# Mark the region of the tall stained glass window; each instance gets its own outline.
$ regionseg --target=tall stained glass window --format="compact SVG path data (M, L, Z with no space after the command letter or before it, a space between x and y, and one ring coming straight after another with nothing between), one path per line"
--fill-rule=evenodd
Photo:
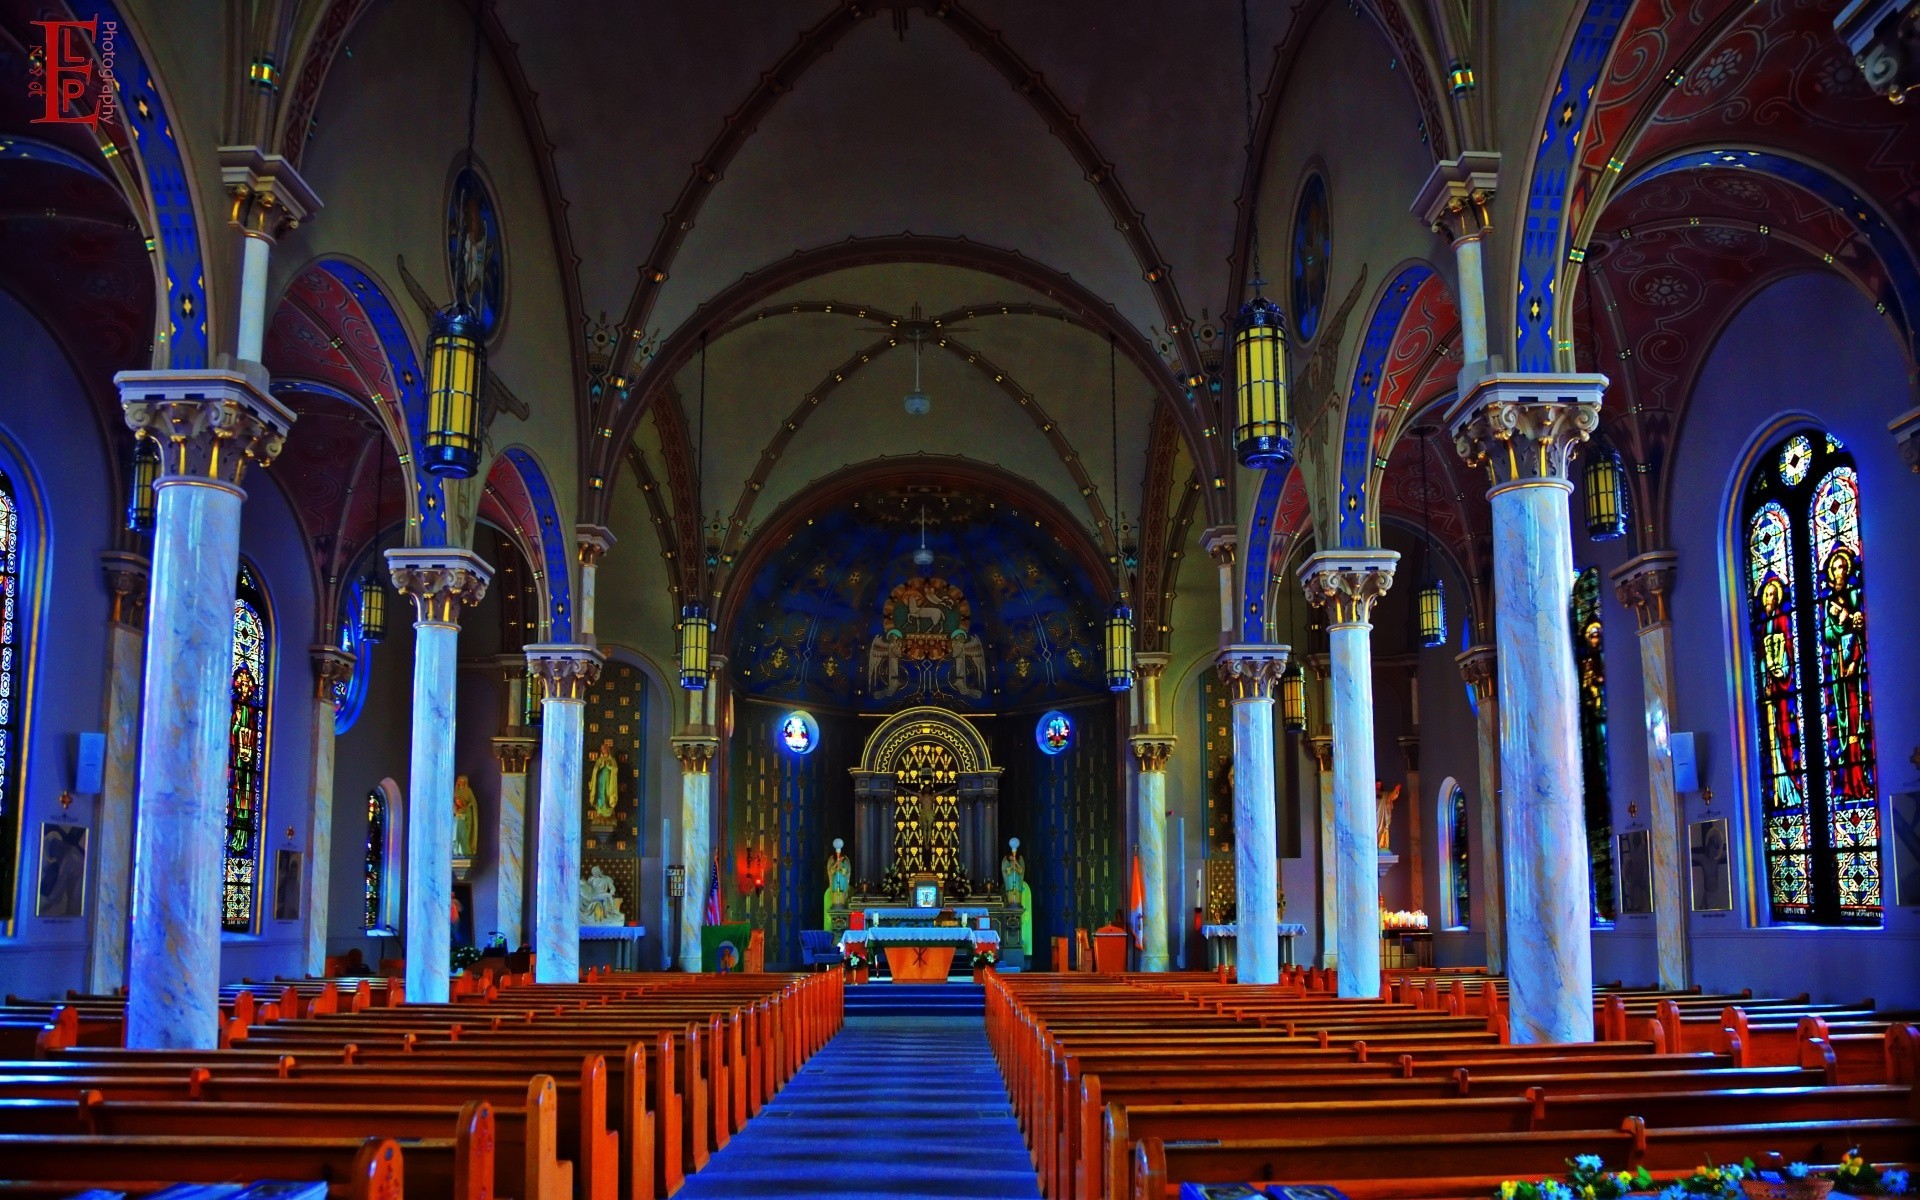
M387 799L384 789L376 787L369 791L366 802L366 835L364 859L364 929L379 930L386 926L385 915L387 823Z
M1469 834L1466 792L1458 783L1454 783L1447 798L1448 846L1449 857L1447 926L1451 928L1466 928L1471 924Z
M1866 646L1859 485L1853 456L1831 434L1803 433L1787 437L1760 459L1746 488L1741 511L1743 578L1746 594L1759 765L1760 803L1768 896L1774 920L1822 924L1872 925L1881 921L1880 834Z
M361 620L364 580L355 580L346 591L342 608L339 642L340 649L355 656L354 669L346 677L334 680L330 686L330 692L335 711L335 734L340 737L351 729L364 707L370 674L372 646L361 637Z
M254 919L266 772L271 636L267 598L251 566L241 563L234 604L230 700L229 769L222 892L222 929L231 932L252 932Z
M23 797L21 770L26 624L28 617L21 585L21 516L12 480L0 470L0 922L10 921L14 915L17 834Z
M1612 922L1616 912L1616 892L1612 853L1611 805L1608 760L1606 682L1599 568L1590 566L1578 574L1574 584L1571 617L1579 695L1579 722L1583 808L1588 840L1592 918L1596 923Z

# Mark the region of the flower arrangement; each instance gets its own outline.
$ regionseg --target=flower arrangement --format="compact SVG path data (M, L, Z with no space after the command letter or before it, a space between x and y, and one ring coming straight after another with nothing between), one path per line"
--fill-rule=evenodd
M1826 1175L1834 1181L1834 1191L1856 1196L1899 1195L1908 1192L1911 1186L1909 1171L1893 1167L1877 1168L1862 1156L1857 1147L1850 1150L1837 1167ZM1800 1173L1796 1178L1804 1177L1808 1172L1806 1165L1795 1163L1789 1169L1790 1174L1797 1168Z
M868 966L868 947L864 941L850 941L844 943L843 948L848 969L859 969Z
M972 967L976 970L995 966L997 962L997 947L983 944L976 948L972 960Z
M1659 1200L1696 1200L1701 1197L1713 1200L1742 1196L1742 1182L1756 1174L1752 1159L1747 1159L1740 1165L1716 1166L1709 1161L1705 1165L1697 1166L1693 1174L1670 1183L1659 1194Z
M1608 1172L1598 1155L1582 1155L1568 1161L1569 1172L1565 1180L1545 1179L1537 1181L1504 1181L1500 1188L1500 1200L1618 1200L1631 1192L1652 1190L1653 1179L1643 1166L1635 1172Z

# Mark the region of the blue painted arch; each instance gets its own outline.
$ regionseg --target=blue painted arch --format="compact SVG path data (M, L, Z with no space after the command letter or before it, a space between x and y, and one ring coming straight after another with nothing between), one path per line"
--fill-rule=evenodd
M537 549L544 578L542 592L546 600L550 640L557 642L571 642L573 635L573 612L570 600L570 574L572 530L562 526L550 483L539 462L529 450L516 446L507 449L501 455L521 477L533 506L538 528L535 533L539 540Z
M1340 458L1340 487L1337 499L1337 542L1341 548L1360 548L1368 546L1368 487L1372 471L1370 443L1375 410L1383 380L1386 364L1402 321L1415 295L1434 272L1426 263L1413 263L1400 270L1382 289L1361 344L1355 363L1353 384L1350 390Z

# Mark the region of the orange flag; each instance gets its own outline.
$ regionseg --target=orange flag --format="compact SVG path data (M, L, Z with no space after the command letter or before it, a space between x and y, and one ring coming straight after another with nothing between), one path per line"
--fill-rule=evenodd
M1130 893L1130 902L1132 931L1136 950L1144 950L1145 891L1142 868L1139 853L1136 846L1132 861Z

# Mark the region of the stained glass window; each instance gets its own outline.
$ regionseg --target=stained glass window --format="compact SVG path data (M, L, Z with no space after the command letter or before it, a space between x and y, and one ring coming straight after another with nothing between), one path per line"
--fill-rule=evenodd
M1592 918L1597 923L1612 922L1616 912L1616 894L1612 852L1611 804L1608 759L1606 686L1599 568L1590 566L1576 576L1572 606L1572 628L1579 693L1579 720L1583 808L1589 848Z
M1042 716L1036 726L1036 742L1042 752L1050 756L1061 754L1071 746L1073 734L1073 724L1065 714L1058 711L1049 711Z
M249 933L253 927L266 770L271 637L266 597L251 566L241 564L234 605L230 685L229 768L221 911L223 931Z
M1453 928L1469 927L1471 910L1470 895L1469 831L1466 792L1456 783L1452 787L1446 804L1449 835L1449 884L1447 926Z
M17 829L22 802L21 773L21 729L24 716L25 599L20 585L21 553L21 517L12 480L0 470L0 921L12 919L15 887Z
M385 912L387 821L387 799L383 788L375 787L369 791L366 803L366 838L363 865L364 887L364 929L377 930L386 927Z
M363 641L361 634L361 617L364 580L357 580L346 590L341 618L339 644L340 649L355 656L354 667L348 676L332 681L330 693L335 710L335 734L340 737L351 729L364 707L370 675L372 645Z
M1878 924L1881 915L1880 834L1866 646L1859 485L1852 457L1837 438L1790 436L1757 464L1742 503L1744 569L1759 766L1759 799L1768 896L1774 920L1822 924Z

